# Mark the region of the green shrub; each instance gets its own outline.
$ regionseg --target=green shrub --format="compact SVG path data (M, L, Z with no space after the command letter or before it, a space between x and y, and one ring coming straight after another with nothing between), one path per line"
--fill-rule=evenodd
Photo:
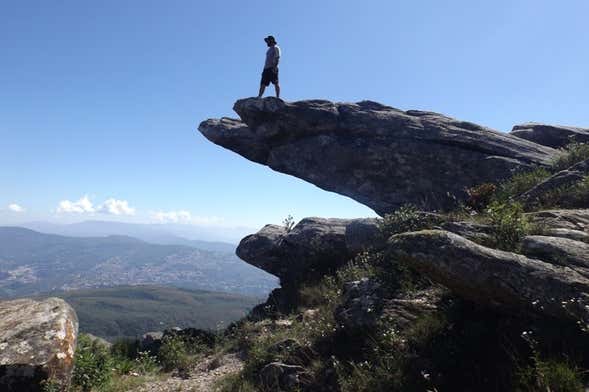
M318 283L303 285L299 290L299 303L301 307L317 307L326 305L335 304L341 294L341 290L345 282L360 280L366 278L374 277L376 273L375 266L375 256L379 253L375 252L362 252L340 269L333 275L324 277L324 279Z
M581 392L585 391L580 371L573 365L566 361L558 360L541 360L536 356L533 361L533 364L527 366L517 372L517 392L534 392L538 390L556 392Z
M564 195L565 202L572 207L582 207L586 208L589 207L589 176L585 176L582 181L581 181L569 188L568 192Z
M564 148L564 154L557 158L553 164L554 168L558 171L566 169L576 164L589 158L589 144L583 143L577 143L575 142L568 145Z
M126 375L130 373L135 369L134 362L134 361L127 358L122 358L118 357L120 358L113 358L113 367L118 375Z
M404 205L392 213L385 215L379 223L382 234L388 238L393 235L408 232L421 230L430 228L438 223L434 215L420 212L414 205Z
M110 350L112 355L115 357L125 358L132 359L136 358L138 353L140 349L140 341L137 339L122 338L115 341L112 345Z
M503 202L506 202L510 199L516 197L529 190L551 176L550 172L544 168L539 168L529 171L521 172L514 174L511 178L500 184L500 185L496 192L495 200Z
M93 388L105 385L111 379L112 373L113 360L107 348L97 342L93 342L87 335L81 334L78 339L78 342L74 360L75 364L72 379L73 385L78 387L84 392L90 392Z
M444 329L448 326L448 322L443 313L439 312L440 313L426 314L420 317L414 322L406 333L407 341L412 345L413 349L422 349L428 345L435 336L441 334Z
M157 357L153 356L147 351L140 351L135 359L134 368L139 374L149 374L155 372L158 368Z
M537 203L538 207L545 208L554 208L558 207L563 208L585 208L589 207L589 176L586 176L580 181L572 185L555 189L541 196Z
M394 328L395 320L386 318L380 321L377 329L367 340L367 354L363 361L351 362L348 367L340 364L336 367L339 381L343 391L417 391L434 390L431 382L430 375L425 372L417 372L413 369L412 360L429 350L433 340L443 335L449 324L443 313L422 315L412 322L409 328L401 333Z
M517 249L521 240L529 230L529 224L523 212L523 208L521 204L516 202L492 202L487 211L489 222L492 226L493 235L495 242L495 246L504 250L512 251Z
M495 184L487 183L466 189L467 196L466 205L476 211L479 212L483 211L489 204L492 200L496 192L497 188Z
M158 360L164 371L170 371L175 369L184 370L186 369L189 363L189 357L186 343L181 337L175 336L165 336L162 340L162 344L157 355Z
M539 364L539 373L543 384L546 385L547 389L554 392L580 392L585 390L578 369L568 363L561 361L544 361Z
M57 380L53 378L49 378L47 379L42 381L41 384L41 392L62 392L63 389L61 383Z

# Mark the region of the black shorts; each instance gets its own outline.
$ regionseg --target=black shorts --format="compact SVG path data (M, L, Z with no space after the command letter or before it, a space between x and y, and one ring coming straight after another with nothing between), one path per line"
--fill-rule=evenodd
M278 84L278 69L270 68L265 68L262 74L261 83L262 85L267 86L271 83L275 84L274 85Z

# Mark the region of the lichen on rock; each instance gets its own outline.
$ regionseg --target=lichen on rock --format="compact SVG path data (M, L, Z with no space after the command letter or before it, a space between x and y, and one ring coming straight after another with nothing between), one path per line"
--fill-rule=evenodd
M0 390L10 392L41 391L41 381L50 379L59 384L64 391L69 385L74 363L74 355L78 331L78 321L74 310L64 301L58 298L49 298L44 300L22 299L0 302Z

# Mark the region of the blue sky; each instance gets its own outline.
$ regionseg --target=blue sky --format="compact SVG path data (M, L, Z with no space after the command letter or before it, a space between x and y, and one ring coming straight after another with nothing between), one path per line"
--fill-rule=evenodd
M0 223L44 219L64 222L87 219L114 219L134 221L180 221L257 227L269 222L278 223L289 213L297 219L312 215L342 217L373 216L372 210L342 196L330 194L300 180L274 172L209 143L195 131L199 122L209 117L234 116L230 109L237 98L256 95L265 50L263 36L275 34L283 51L281 78L284 99L324 98L341 101L374 100L403 109L428 109L506 131L519 122L536 121L589 127L589 60L587 19L589 4L586 0L567 1L519 0L485 2L457 1L238 1L199 2L195 1L30 1L4 2L0 9Z

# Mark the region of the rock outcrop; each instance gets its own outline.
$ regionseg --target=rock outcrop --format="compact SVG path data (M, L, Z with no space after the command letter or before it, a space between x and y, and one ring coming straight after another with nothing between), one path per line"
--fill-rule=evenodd
M552 210L547 210L525 214L531 223L535 224L548 230L563 229L585 232L589 230L589 209L556 209Z
M553 264L569 267L585 277L589 278L589 244L571 239L555 237L534 235L525 237L522 243L522 253L528 256L547 261Z
M379 214L385 214L409 202L424 210L449 210L466 197L465 188L487 182L497 182L509 177L516 171L549 164L559 153L555 150L508 134L504 134L475 124L457 120L436 113L413 110L405 111L367 101L354 104L315 100L288 103L274 98L238 100L234 107L242 121L232 119L208 120L201 123L198 130L214 143L234 151L250 160L266 165L275 170L301 178L323 189L348 196L372 208Z
M585 143L589 142L589 129L575 127L552 125L533 123L527 123L525 124L517 125L512 128L511 135L539 144L553 148L561 148L572 142Z
M236 253L243 260L280 278L282 286L311 280L315 280L327 274L332 273L347 262L363 249L373 246L382 246L384 242L379 240L377 233L379 228L376 219L360 219L356 220L342 219L305 218L289 231L284 226L267 225L257 233L247 236L240 242Z
M454 222L445 222L440 225L440 229L454 233L475 242L483 244L489 244L493 242L492 233L492 227L489 225L479 223L464 221L458 221Z
M391 237L389 242L391 252L401 260L432 279L447 287L455 293L471 301L503 310L518 312L526 311L580 323L585 329L589 324L589 279L570 268L554 265L544 261L533 259L517 254L484 247L455 234L437 230L431 230L402 234Z
M344 286L342 298L342 304L336 309L335 316L336 321L348 331L364 333L374 327L381 314L381 309L383 305L382 296L380 292L380 285L376 281L365 278L358 281L347 282Z
M63 300L56 298L51 298L44 300L23 299L0 302L0 391L15 392L42 391L42 381L50 380L61 390L66 391L69 385L74 363L74 354L78 330L78 321L74 310Z

